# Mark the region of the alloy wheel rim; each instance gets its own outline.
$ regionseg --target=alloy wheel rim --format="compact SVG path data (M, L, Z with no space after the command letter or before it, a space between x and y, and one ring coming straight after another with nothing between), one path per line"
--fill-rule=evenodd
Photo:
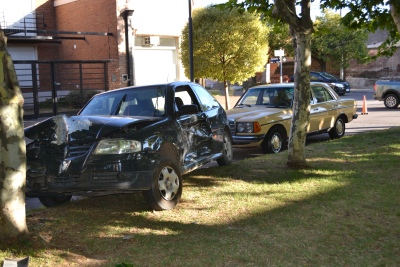
M173 168L168 166L166 166L160 171L158 183L158 188L161 195L164 199L168 201L173 199L177 194L179 190L179 178L177 174Z
M272 149L274 152L278 152L280 151L282 146L282 142L281 138L279 134L274 134L272 138L271 139L271 145Z
M225 154L227 157L227 158L231 160L232 158L232 148L230 140L227 136L224 136L224 142L223 147Z

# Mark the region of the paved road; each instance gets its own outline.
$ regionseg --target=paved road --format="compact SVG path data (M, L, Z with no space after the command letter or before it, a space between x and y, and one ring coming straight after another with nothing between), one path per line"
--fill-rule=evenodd
M385 108L383 102L374 100L373 97L373 89L353 89L352 92L341 98L351 98L356 99L358 107L357 114L359 114L357 119L346 125L346 134L357 134L370 131L386 129L395 126L400 126L400 107L395 110L389 110ZM244 158L253 157L262 155L261 148L253 148L251 149L234 149L234 161L240 160ZM307 139L307 143L318 142L322 142L330 139L327 133L322 135L312 136ZM28 210L42 207L37 198L26 199L26 206ZM361 115L364 96L366 97L366 105L368 113L369 114ZM239 96L230 96L231 108L235 104ZM41 120L29 120L25 121L25 126L29 126ZM212 167L217 165L214 161L204 166L205 168ZM217 99L223 104L225 101L224 97L218 96Z

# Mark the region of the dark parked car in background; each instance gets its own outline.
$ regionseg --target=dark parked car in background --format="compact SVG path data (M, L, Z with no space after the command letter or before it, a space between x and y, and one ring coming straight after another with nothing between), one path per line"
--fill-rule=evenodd
M26 196L38 197L43 205L49 207L68 202L72 196L91 196L142 191L147 202L153 210L164 210L173 208L178 203L182 193L182 175L191 171L213 160L217 161L219 165L229 165L232 160L232 142L226 113L217 100L198 84L185 82L174 82L167 84L123 88L95 95L76 116L58 115L35 125L25 128L25 136L29 141L27 145L27 185Z
M347 82L340 79L333 75L326 72L317 72L311 71L310 74L310 82L323 82L328 84L334 89L337 94L341 95L345 95L345 93L349 93L350 91L350 84ZM290 77L290 82L294 82L294 76Z

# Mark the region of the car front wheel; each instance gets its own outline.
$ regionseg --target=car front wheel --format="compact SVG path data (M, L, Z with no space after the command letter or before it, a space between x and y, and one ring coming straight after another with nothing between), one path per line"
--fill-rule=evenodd
M342 117L339 117L336 121L334 127L329 131L329 135L331 139L337 139L343 137L345 133L345 123Z
M384 99L384 104L386 108L391 109L396 109L399 105L399 97L397 95L393 94L388 94Z
M152 209L157 211L168 210L174 208L180 200L182 192L182 177L178 167L170 159L164 158L159 161L156 166L154 170L151 188L148 190L143 192L145 200Z
M66 203L70 201L72 197L72 195L61 195L57 197L39 197L39 201L41 202L43 206L48 207L53 207L61 205Z
M223 156L221 158L217 159L217 162L219 166L223 166L228 165L232 163L233 157L232 143L230 135L225 131L224 130L223 139L223 147L222 152Z
M261 146L263 153L269 153L269 154L282 152L281 151L285 148L286 142L286 134L284 130L284 129L276 127L276 128L271 129L262 143Z

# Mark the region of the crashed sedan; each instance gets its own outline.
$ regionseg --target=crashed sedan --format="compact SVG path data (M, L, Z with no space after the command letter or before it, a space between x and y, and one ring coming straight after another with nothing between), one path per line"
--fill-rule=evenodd
M273 84L256 86L247 90L241 97L233 109L227 111L233 142L233 147L239 148L260 147L264 153L278 153L287 147L293 113L292 108L294 92L294 83L284 83L282 84ZM308 135L328 133L331 139L341 138L345 133L345 124L350 122L359 116L356 114L357 106L355 99L341 99L335 91L328 85L324 83L311 82L310 116L309 123L306 130Z
M152 210L163 210L172 209L179 202L182 192L182 175L187 173L215 159L219 165L229 165L232 160L232 143L226 113L217 100L198 84L186 82L174 82L167 84L131 87L105 92L94 96L76 116L58 115L32 126L25 128L25 136L31 141L27 145L27 196L38 197L44 206L49 207L68 202L72 196L91 196L142 191L146 201Z

